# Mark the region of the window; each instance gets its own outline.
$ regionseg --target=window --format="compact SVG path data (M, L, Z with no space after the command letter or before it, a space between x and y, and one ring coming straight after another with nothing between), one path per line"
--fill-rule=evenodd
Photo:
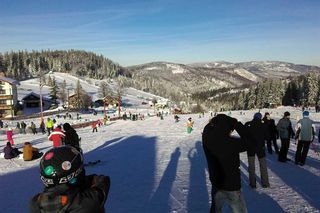
M0 100L0 104L7 104L7 100Z
M2 89L0 89L0 94L6 94L6 91Z

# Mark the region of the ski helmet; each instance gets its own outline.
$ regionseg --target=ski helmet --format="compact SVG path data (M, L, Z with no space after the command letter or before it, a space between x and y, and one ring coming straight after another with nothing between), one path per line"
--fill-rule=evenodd
M77 177L84 171L83 164L83 157L82 153L75 148L71 146L62 146L60 147L53 148L46 152L42 158L40 162L40 171L41 179L45 186L50 187L58 184L62 184L69 183L73 184L77 182Z

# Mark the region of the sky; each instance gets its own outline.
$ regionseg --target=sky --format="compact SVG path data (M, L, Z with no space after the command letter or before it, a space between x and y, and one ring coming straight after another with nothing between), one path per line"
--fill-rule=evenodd
M270 60L286 61L299 64L320 65L320 0L241 0L237 1L223 0L89 0L0 0L0 52L23 50L64 50L73 49L90 51L104 56L124 66L140 64L155 61L166 61L186 64L195 62L224 61L236 62Z

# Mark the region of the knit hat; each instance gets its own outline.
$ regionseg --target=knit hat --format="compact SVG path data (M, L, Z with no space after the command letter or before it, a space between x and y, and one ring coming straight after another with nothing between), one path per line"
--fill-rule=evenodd
M40 169L41 179L45 186L48 187L53 186L59 184L63 184L67 183L74 184L77 182L77 177L84 172L83 163L83 158L82 154L76 148L69 146L62 146L51 149L45 153L40 162Z
M66 131L70 130L72 128L70 124L68 123L64 123L63 125L63 129Z
M253 118L256 119L261 120L262 116L263 115L259 112L255 113Z
M309 115L309 111L304 111L303 113L303 117L308 117Z

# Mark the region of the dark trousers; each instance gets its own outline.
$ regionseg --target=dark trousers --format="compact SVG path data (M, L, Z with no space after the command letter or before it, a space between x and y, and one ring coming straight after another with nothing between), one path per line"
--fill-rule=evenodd
M276 138L272 138L274 139L268 139L267 142L267 147L268 153L272 154L272 143L274 147L274 151L277 153L279 153L279 149L278 147Z
M97 132L97 127L96 127L94 128L93 128L92 132Z
M47 128L48 133L48 137L50 135L52 128Z
M299 139L296 152L295 157L295 162L296 164L301 163L303 166L305 163L306 159L309 149L310 143L312 142L308 141L300 141Z
M287 155L289 148L290 143L290 139L288 138L281 138L281 146L278 158L278 160L282 162L286 162L287 160Z
M260 168L261 184L264 187L268 187L270 186L268 176L267 166L266 159L265 157L260 158L258 157L259 164ZM256 182L255 163L255 156L248 156L248 163L249 181L249 185L254 188L256 187Z

